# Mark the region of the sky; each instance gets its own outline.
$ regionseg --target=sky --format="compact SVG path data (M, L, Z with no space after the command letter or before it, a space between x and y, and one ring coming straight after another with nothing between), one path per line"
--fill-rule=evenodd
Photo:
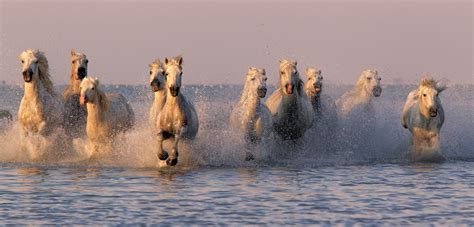
M156 58L172 57L181 54L184 61L183 84L242 84L248 67L252 66L266 68L269 83L276 83L278 79L278 60L283 59L297 60L300 73L304 78L304 69L311 66L322 69L323 77L330 83L353 84L361 71L368 68L377 69L384 83L416 83L423 73L455 83L474 83L473 62L473 1L467 0L438 1L418 0L390 0L386 1L368 0L303 1L259 0L255 1L225 0L134 1L110 0L61 1L57 0L0 0L0 79L10 84L22 84L18 55L25 49L34 48L44 51L50 63L51 74L56 85L68 83L70 67L70 49L87 54L89 61L89 75L99 77L104 84L148 84L148 65Z

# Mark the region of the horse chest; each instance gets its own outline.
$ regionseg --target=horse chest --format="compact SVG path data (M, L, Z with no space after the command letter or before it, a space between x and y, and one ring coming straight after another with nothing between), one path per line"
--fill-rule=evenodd
M160 125L163 130L169 132L173 132L173 133L179 130L179 128L183 127L183 126L187 125L187 121L185 113L179 108L175 107L176 108L163 109L160 120Z
M20 121L22 125L27 127L34 131L38 130L37 126L41 123L45 121L44 117L43 108L41 104L40 105L39 100L22 100L20 112Z

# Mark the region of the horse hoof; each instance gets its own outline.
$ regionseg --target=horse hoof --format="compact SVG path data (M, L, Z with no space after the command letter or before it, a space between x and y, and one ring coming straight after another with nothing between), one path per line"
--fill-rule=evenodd
M157 155L159 159L165 161L163 160L167 160L169 156L167 152L165 151L161 152L163 153L158 153Z
M173 159L170 159L166 160L166 164L169 166L175 166L177 164L178 160L177 158Z

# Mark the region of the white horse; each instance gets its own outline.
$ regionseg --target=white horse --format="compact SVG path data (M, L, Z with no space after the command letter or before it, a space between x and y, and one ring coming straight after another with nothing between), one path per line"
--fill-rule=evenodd
M120 94L106 94L100 90L99 81L100 80L87 77L81 81L80 103L87 106L87 121L86 132L88 141L86 148L91 155L97 155L108 154L111 150L111 143L113 139L117 134L125 131L133 127L135 119L133 110L124 96Z
M311 127L313 119L313 110L309 101L303 89L304 84L300 77L296 67L298 63L286 60L282 60L279 65L280 77L280 87L267 99L266 104L272 115L273 129L283 140L294 140L302 137L306 131Z
M305 73L307 78L307 81L304 86L305 91L312 105L314 113L314 118L313 127L311 127L317 131L317 137L328 138L332 138L335 134L337 126L337 115L336 106L334 100L328 95L324 94L323 83L323 77L321 74L321 70L310 67L306 69Z
M64 91L63 96L65 100L63 122L63 126L67 135L71 138L76 138L85 136L86 132L86 125L87 113L86 108L79 103L80 91L80 85L82 80L87 76L88 68L88 60L86 55L71 50L71 61L70 82L68 87Z
M372 138L375 136L376 122L375 110L372 103L374 97L378 97L381 95L382 91L380 84L381 79L376 70L364 70L361 74L354 88L341 96L336 102L339 120L340 133L342 141L339 144L344 146L351 151L359 151L363 146L364 150L370 150L374 144Z
M418 88L410 92L408 96L401 115L401 123L403 127L408 129L412 134L414 150L411 154L412 160L417 161L429 160L433 161L444 160L444 158L439 151L439 144L440 130L444 122L444 111L439 97L438 96L442 91L446 89L446 86L440 86L433 78L423 78Z
M38 144L33 147L25 146L28 150L31 159L34 160L40 159L42 155L41 152L45 149L39 144L44 144L47 136L51 135L54 130L60 126L62 113L62 109L63 105L60 98L54 90L54 85L50 79L48 62L43 52L29 49L21 53L20 57L24 84L24 95L21 101L18 114L19 121L21 129L21 134L26 143L30 143ZM42 141L31 141L33 140L44 140Z
M261 99L265 97L267 90L266 83L267 79L266 74L264 69L249 67L240 100L235 107L234 107L230 117L230 121L232 128L240 132L243 136L246 142L250 144L254 144L260 141L264 136L268 136L271 128L271 114L269 110L265 105L261 103Z
M149 121L149 125L155 128L156 126L157 118L163 107L165 103L166 99L166 93L165 84L166 80L163 67L159 59L157 59L149 65L150 69L150 85L151 89L154 94L154 100L152 105L149 111L149 115L148 117Z
M338 109L338 113L341 119L345 120L354 112L358 110L364 110L369 115L373 115L372 107L371 104L373 97L378 97L382 94L382 89L380 85L381 78L376 70L364 70L361 74L354 88L348 92L344 94L336 101L336 105Z
M199 127L198 117L194 106L185 97L181 92L182 64L183 60L181 56L169 59L165 57L165 65L164 65L166 80L166 92L167 90L165 105L159 114L157 119L158 139L158 150L157 155L160 160L166 160L167 165L173 166L177 164L178 160L178 143L181 138L190 139L194 139L198 131ZM171 136L175 136L170 156L166 151L163 150L163 141Z

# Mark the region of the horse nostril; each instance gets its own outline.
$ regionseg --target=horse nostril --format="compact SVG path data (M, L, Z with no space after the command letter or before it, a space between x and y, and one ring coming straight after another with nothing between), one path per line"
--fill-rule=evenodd
M23 76L27 76L27 74L28 76L27 71L23 71L22 74Z

